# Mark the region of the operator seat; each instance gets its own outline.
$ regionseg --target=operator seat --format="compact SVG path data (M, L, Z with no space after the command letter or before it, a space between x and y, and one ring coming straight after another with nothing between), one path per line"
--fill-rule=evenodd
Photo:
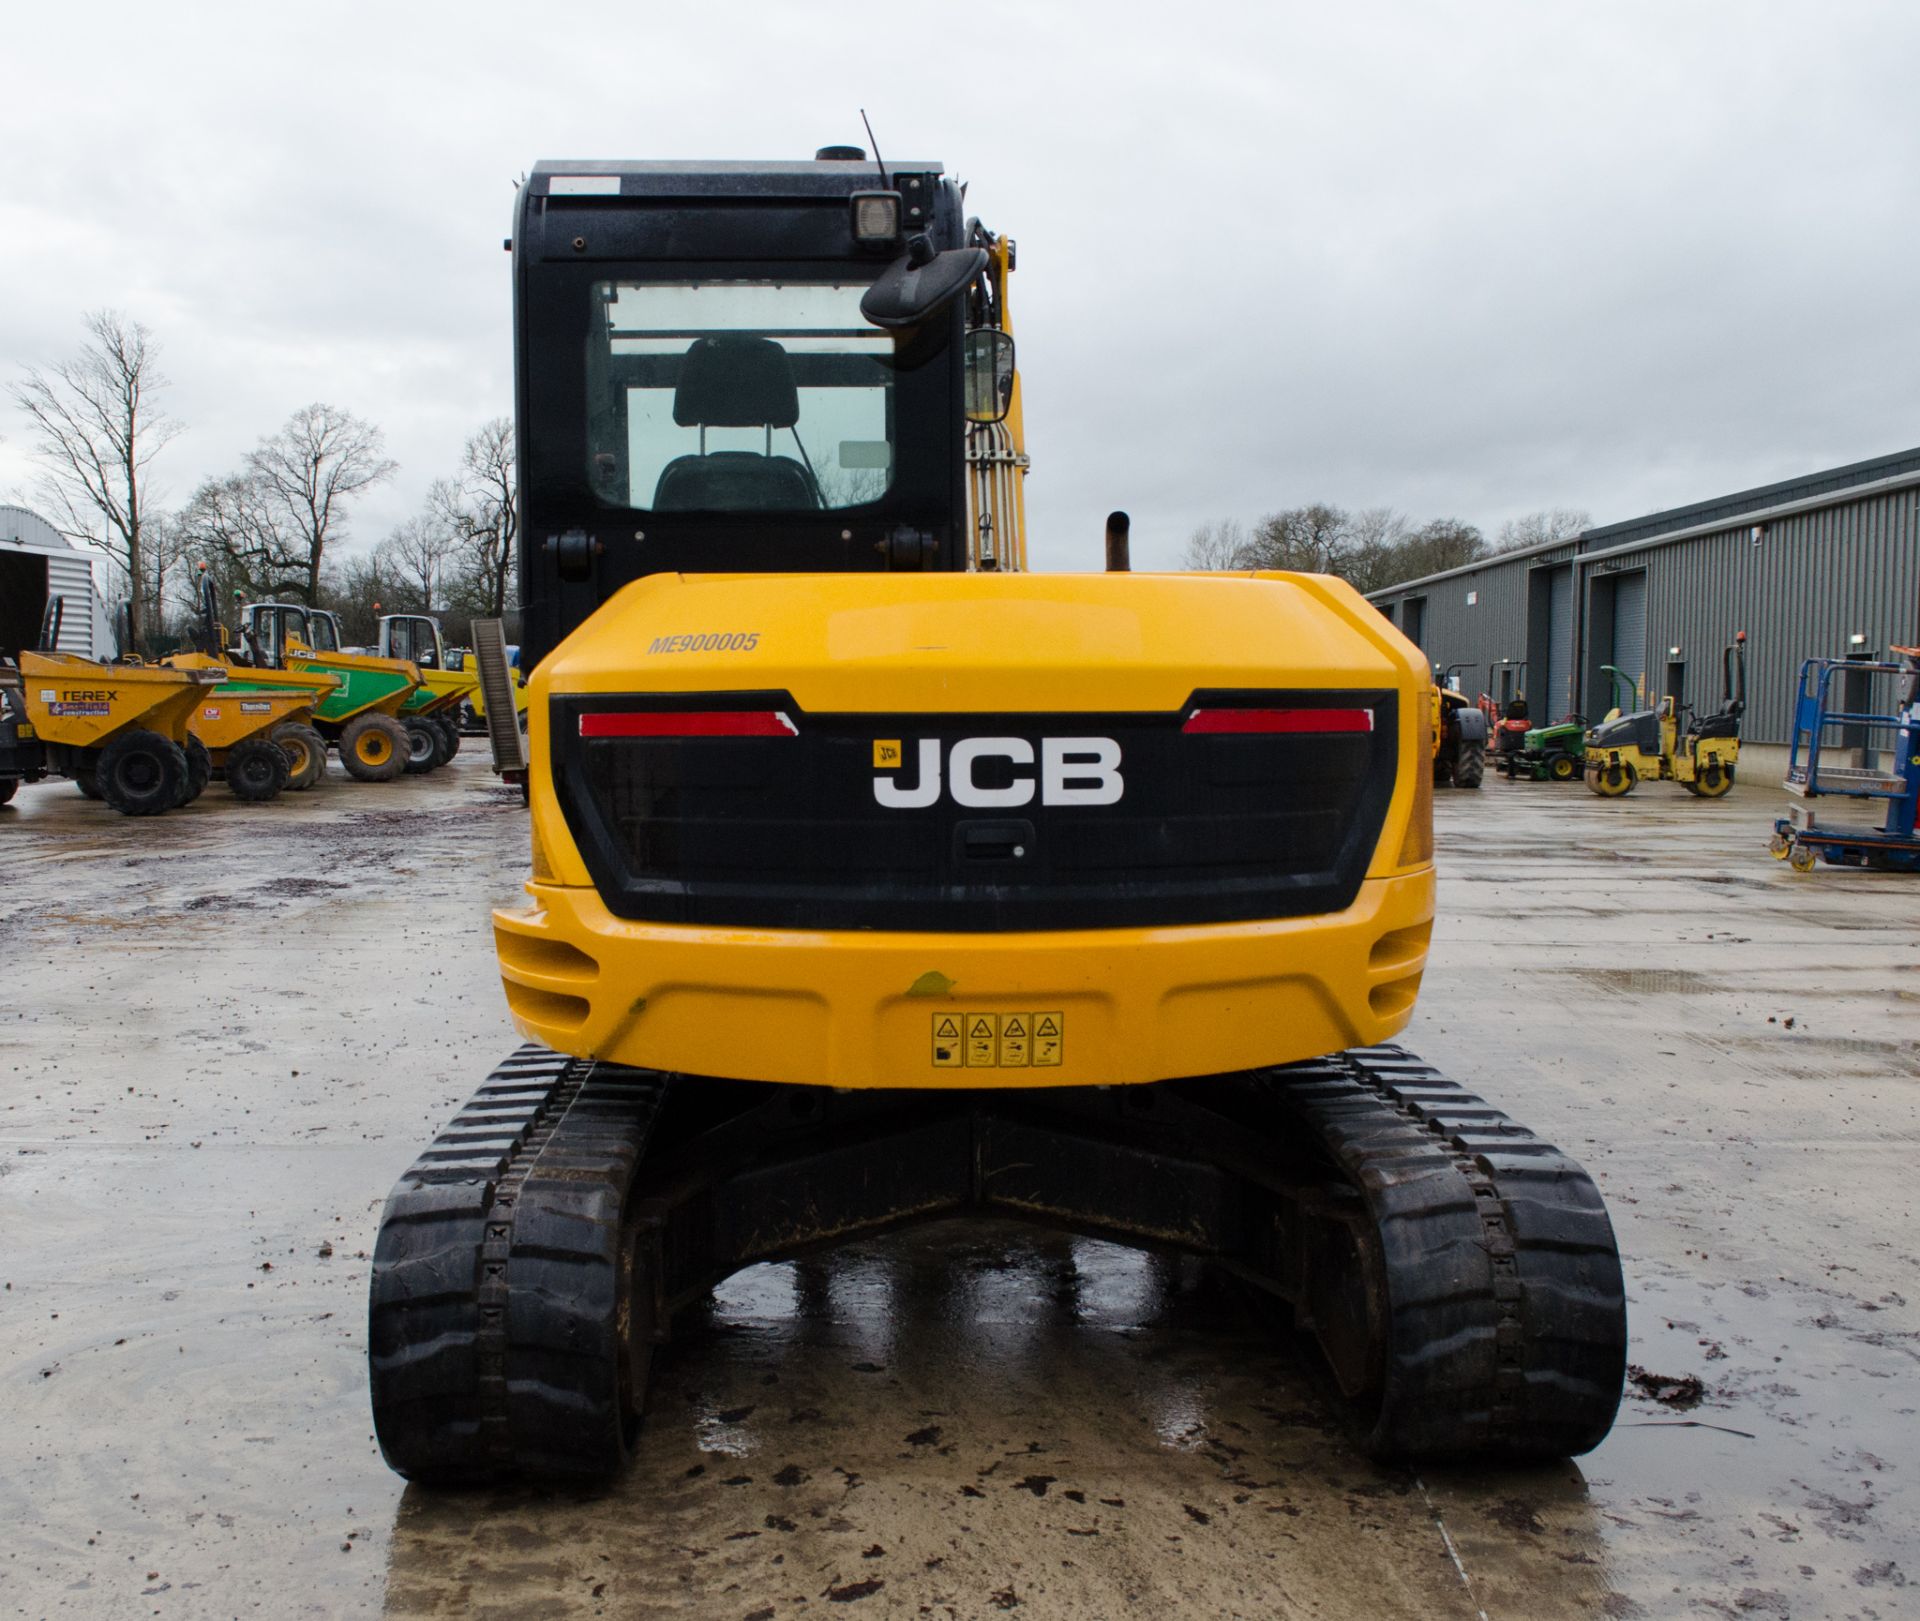
M794 428L799 417L797 392L787 351L769 338L727 334L697 339L681 359L672 409L676 425L702 428L716 427ZM810 470L790 457L746 451L718 451L677 457L662 469L651 505L655 511L789 511L818 509L822 504Z

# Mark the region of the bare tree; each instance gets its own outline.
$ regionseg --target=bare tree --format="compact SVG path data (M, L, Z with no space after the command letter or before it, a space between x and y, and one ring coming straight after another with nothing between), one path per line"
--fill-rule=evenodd
M1247 566L1338 575L1350 548L1349 516L1344 510L1327 504L1317 503L1268 515L1259 522L1246 549Z
M159 348L148 328L110 309L85 316L89 340L76 358L44 369L32 368L9 392L33 425L37 453L43 465L42 490L58 524L69 537L100 549L129 580L131 640L137 647L146 633L153 571L147 555L151 468L158 453L183 427L158 408L153 398L167 383L158 368Z
M1564 542L1572 539L1591 525L1591 515L1584 511L1575 509L1548 509L1527 514L1502 524L1494 550L1502 552L1539 544Z
M473 586L474 612L489 618L502 615L515 570L518 527L516 447L513 423L505 417L489 420L469 438L463 449L461 470L457 478L437 481L429 490L428 509L440 523L459 539Z
M409 584L397 574L391 557L379 545L367 553L348 557L337 570L329 568L327 598L339 615L344 642L350 645L374 645L378 635L378 618L384 612L400 610L410 589Z
M348 501L393 475L398 464L385 457L382 430L340 408L316 402L295 412L277 434L263 440L247 459L248 474L261 481L290 523L289 533L298 534L306 559L305 595L310 602L317 601L327 546L339 535Z
M1453 519L1434 519L1405 535L1396 551L1392 575L1376 583L1371 589L1440 572L1473 562L1489 553L1484 538L1478 527Z
M446 602L446 577L449 565L460 549L462 537L444 522L436 502L430 501L427 510L398 524L375 549L385 569L408 586L408 605L426 613Z
M1479 529L1455 519L1435 519L1414 528L1403 514L1385 506L1352 513L1323 502L1273 513L1261 520L1249 537L1233 519L1203 524L1189 538L1184 562L1187 568L1257 568L1330 574L1345 579L1363 593L1475 561L1489 551Z
M182 577L192 571L182 568L190 560L187 539L178 514L154 511L144 522L143 562L147 576L139 595L149 608L143 634L148 640L168 634L168 590L170 583L182 583ZM191 597L190 587L183 587L183 596Z
M1241 560L1247 545L1246 531L1238 520L1226 519L1200 524L1189 536L1183 556L1183 568L1193 571L1231 570L1244 566Z
M1386 506L1356 512L1346 521L1344 552L1338 571L1360 591L1365 592L1393 582L1399 571L1401 552L1409 532L1409 522L1405 516Z
M186 555L209 572L223 592L236 591L259 599L307 593L309 562L303 535L269 481L249 471L205 482L195 492L177 520Z

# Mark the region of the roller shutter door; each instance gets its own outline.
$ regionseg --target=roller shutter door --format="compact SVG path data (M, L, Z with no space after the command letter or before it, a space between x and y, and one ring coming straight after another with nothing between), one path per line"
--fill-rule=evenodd
M1647 700L1649 685L1646 675L1646 572L1642 570L1615 576L1613 597L1612 662L1636 687L1644 704Z
M1572 709L1572 571L1569 566L1553 569L1549 579L1549 627L1547 677L1543 701L1536 713L1538 723L1556 722Z
M91 564L84 553L71 551L47 554L47 593L64 597L59 650L91 657L104 650L95 647L95 594Z

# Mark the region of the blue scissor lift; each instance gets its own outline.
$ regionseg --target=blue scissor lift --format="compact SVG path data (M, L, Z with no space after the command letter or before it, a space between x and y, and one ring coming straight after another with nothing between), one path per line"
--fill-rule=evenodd
M1834 795L1887 801L1886 819L1880 828L1819 824L1810 805L1790 807L1788 817L1777 820L1769 850L1801 872L1812 871L1817 861L1920 873L1920 834L1916 834L1916 817L1920 812L1920 650L1897 648L1902 663L1816 658L1803 662L1795 708L1795 728L1785 790L1805 800ZM1845 677L1863 679L1880 691L1891 681L1896 701L1889 712L1838 708L1832 692L1836 678ZM1887 766L1827 763L1822 754L1857 748L1892 755ZM1827 732L1841 728L1845 742L1826 742Z

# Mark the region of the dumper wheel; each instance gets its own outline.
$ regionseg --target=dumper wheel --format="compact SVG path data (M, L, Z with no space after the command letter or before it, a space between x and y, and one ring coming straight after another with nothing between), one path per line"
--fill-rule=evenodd
M100 752L95 774L100 795L110 807L127 816L156 815L180 805L187 790L189 767L184 749L163 735L146 729L135 729L116 736Z
M201 795L212 778L213 764L210 753L200 739L190 734L182 746L187 762L188 774L187 789L181 805L191 804Z
M385 782L400 775L407 756L408 742L406 729L397 721L380 713L357 717L344 728L340 741L341 758L349 773L360 781Z
M91 766L74 766L72 773L72 780L81 794L88 799L97 801L102 798L95 769Z
M1453 772L1454 785L1461 789L1478 789L1485 777L1485 748L1478 744L1463 744L1460 748Z
M459 750L459 735L456 727L444 716L429 717L439 739L439 746L436 750L434 764L435 770L448 763Z
M462 732L458 721L452 715L440 716L442 728L449 740L447 755L449 760L459 753L462 743Z
M264 802L274 799L287 785L289 778L289 760L281 746L270 737L254 736L235 744L227 752L225 766L226 782L235 797L248 802Z
M432 771L440 761L441 742L437 725L429 717L412 717L404 723L406 735L405 771L409 774L422 774Z
M0 778L0 807L11 801L17 789L19 779L11 777Z
M287 787L292 791L302 791L311 787L323 776L327 755L326 741L315 729L297 722L286 722L274 728L270 735L287 757L289 772Z

